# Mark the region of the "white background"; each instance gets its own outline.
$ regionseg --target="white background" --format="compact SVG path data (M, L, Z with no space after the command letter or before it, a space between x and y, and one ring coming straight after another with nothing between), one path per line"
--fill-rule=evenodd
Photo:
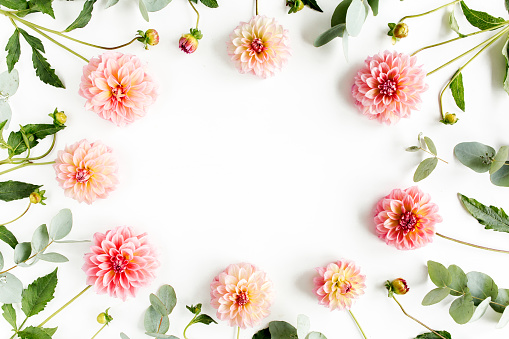
M188 56L178 49L178 38L195 25L195 14L185 0L175 0L161 12L151 13L150 24L143 20L134 1L123 0L113 8L104 9L105 0L97 3L89 26L70 33L74 37L104 45L117 45L130 40L138 29L157 28L162 42L148 51L136 43L121 51L140 56L159 85L159 96L146 117L123 129L84 109L85 100L77 94L84 62L46 41L46 56L68 89L57 89L39 82L32 68L30 47L22 40L22 56L16 67L20 73L20 90L9 100L14 112L12 125L50 122L48 115L56 106L68 114L68 127L58 135L56 151L81 139L100 140L114 149L120 164L120 186L106 199L87 206L64 196L51 166L26 168L3 176L2 180L11 179L43 184L48 196L48 206L34 206L24 218L9 227L21 241L30 241L34 228L49 221L61 208L71 208L75 225L68 239L86 239L119 225L129 225L148 234L160 253L161 266L153 283L126 302L90 291L46 325L59 328L55 338L90 338L100 326L95 316L109 306L114 320L99 338L118 338L121 330L133 338L144 338L143 313L149 305L148 296L163 284L171 284L177 292L178 304L170 318L170 333L179 337L192 316L184 306L203 302L205 314L216 315L209 303L209 284L230 263L249 262L266 271L276 287L276 298L270 314L258 327L240 332L245 339L274 320L285 320L295 325L298 313L310 316L312 330L323 332L329 338L361 338L347 312L331 311L319 305L312 291L315 268L344 257L355 261L367 278L367 290L352 308L369 338L412 338L427 330L403 315L395 303L387 297L383 281L399 277L407 279L412 292L399 298L409 313L436 329L449 331L454 338L508 338L509 329L495 330L500 315L490 309L479 322L458 326L447 313L452 297L434 306L421 306L422 297L435 286L427 279L426 260L459 265L465 272L478 271L490 274L501 288L509 288L508 255L477 250L436 237L433 243L416 251L399 251L378 239L374 233L373 210L377 201L393 189L411 187L413 172L425 154L404 152L421 131L435 141L439 154L450 164L439 163L434 173L418 185L438 204L444 221L436 229L445 235L491 247L509 249L508 235L486 230L461 207L456 195L459 191L484 203L509 209L508 189L491 185L488 174L477 174L454 159L453 146L463 141L479 141L497 148L509 142L507 135L509 98L501 86L504 77L503 40L464 70L467 112L461 114L447 92L444 108L459 115L459 123L450 127L439 123L438 93L460 64L448 68L427 78L429 89L423 96L423 108L392 127L364 118L353 105L350 92L354 76L366 57L387 49L410 53L420 47L456 36L447 26L449 9L421 18L408 20L411 36L394 46L386 35L388 22L397 22L403 15L419 13L439 6L446 1L382 0L378 17L370 15L359 36L350 40L349 63L345 60L339 39L319 49L312 46L313 39L330 27L330 18L338 1L319 0L324 14L307 9L289 16L282 0L260 0L260 13L277 19L290 32L292 56L284 70L271 79L239 74L227 55L225 44L232 29L255 14L253 1L221 0L218 10L199 5L203 38L196 53ZM50 249L66 255L71 262L59 265L57 292L45 311L30 321L34 326L85 287L85 275L81 269L89 244L57 244ZM428 72L487 37L480 35L451 45L419 53L419 61ZM54 2L56 21L38 13L27 18L57 30L67 27L81 10L82 2ZM221 321L219 325L195 325L187 332L189 338L234 338L234 330ZM18 268L13 271L25 284L52 271L56 265L42 262L31 268ZM491 1L468 0L470 7L508 18L502 0ZM0 17L0 71L6 70L4 47L13 31L9 20ZM26 201L0 204L0 222L16 217L24 208ZM75 44L68 44L88 58L103 53L98 50ZM8 267L12 262L12 249L0 243ZM0 332L7 337L8 325L1 319ZM463 33L475 30L460 20ZM49 144L49 140L39 147L40 152ZM55 159L56 150L48 158Z

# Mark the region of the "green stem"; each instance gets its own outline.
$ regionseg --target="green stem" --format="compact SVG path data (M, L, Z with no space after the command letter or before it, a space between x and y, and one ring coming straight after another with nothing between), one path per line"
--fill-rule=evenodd
M485 247L473 244L455 239L441 234L437 232L436 235L445 239L450 240L454 242L469 246L490 251L496 252L509 254L509 251L496 249Z
M255 0L256 8L256 15L260 14L259 13L258 8L258 0Z
M462 0L455 0L447 4L441 6L432 10L419 14L407 16L403 17L399 22L401 23L402 22L406 19L419 17L427 15L439 10L446 7L457 3L461 1Z
M348 311L362 334L364 338L364 339L368 339L367 338L362 328L357 320L351 311L352 310L348 310Z
M107 325L107 323L105 324L95 333L91 339L97 338L96 337Z
M10 338L11 339L13 339L16 335L22 328L28 319L29 317L27 316L21 324L16 331L17 332L13 334Z
M436 154L432 153L429 151L421 147L419 147L419 149L429 154L434 156L435 157L439 160L443 161L444 163L448 164L448 162L438 157L437 156Z
M187 339L186 334L187 329L189 328L198 315L195 314L191 321L188 324L185 328L183 332L183 335L184 339Z
M44 252L54 241L55 240L51 240L45 247L38 252L34 254L25 260L21 262L24 263L30 260L36 256L40 253ZM18 266L20 264L16 264L8 269L0 272L0 274L6 273L6 272L10 271Z
M396 302L399 306L404 314L411 319L415 321L427 329L432 332L436 335L443 339L447 339L444 337L440 334L423 323L417 319L413 317L407 313L399 302L395 297L393 294L392 297Z
M45 320L40 324L36 327L41 327L45 324L51 319L64 309L74 301L88 290L91 286L92 285L89 285L85 288L79 293L65 304L60 308L52 314Z
M448 43L456 41L461 39L490 31L498 29L503 27L509 23L509 21L505 21L505 22L497 26L487 29L478 31L468 34L461 36L445 41L427 46L420 48L410 55L413 56L422 51L431 48L447 44Z
M193 9L196 13L197 14L196 29L198 29L199 21L200 19L200 15L197 9L196 8L190 0L188 0L189 3Z
M237 339L241 338L240 337L240 327L237 327Z
M7 170L0 172L0 175L8 173L17 169L19 169L28 166L33 166L44 165L53 164L56 162L52 161L50 162L45 162L39 163L27 162L11 168Z
M16 221L25 215L31 206L31 204L32 204L30 200L29 199L29 203L26 209L21 215L14 219L5 223L1 224L0 225L0 226L4 226L14 222Z

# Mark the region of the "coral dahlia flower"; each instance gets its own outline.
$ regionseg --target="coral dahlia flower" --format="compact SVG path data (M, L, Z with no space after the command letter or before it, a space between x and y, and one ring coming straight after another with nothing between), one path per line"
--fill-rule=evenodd
M54 165L57 181L64 190L66 196L70 197L80 202L85 202L89 205L96 200L106 198L110 192L114 190L118 182L117 176L118 166L111 149L100 142L91 143L86 140L82 140L58 152L58 155Z
M376 234L388 244L394 246L398 249L403 250L415 249L423 246L433 241L433 237L435 233L435 224L441 222L442 218L438 213L438 206L430 201L430 195L422 192L416 185L405 190L395 189L388 195L379 201L377 205L374 219L376 226Z
M354 84L352 88L352 93L356 104L360 111L371 119L376 119L380 122L390 124L398 122L400 118L406 118L410 116L412 110L418 109L421 102L420 95L429 88L425 82L426 72L419 66L416 65L417 61L416 57L401 53L385 51L366 59L363 68L359 70L354 79Z
M230 265L213 280L210 293L211 297L211 305L217 309L217 318L227 321L230 326L238 326L242 328L253 327L270 314L269 309L273 299L273 284L266 276L265 272L258 270L255 266L245 263Z
M280 70L287 61L290 55L289 38L289 33L272 18L268 18L264 16L257 15L248 22L241 22L237 28L230 35L230 41L227 42L227 50L229 55L236 65L240 73L251 73L263 78L266 78L274 75L276 71Z
M325 267L316 268L319 276L314 278L314 291L318 299L320 304L325 306L333 310L337 309L342 310L349 310L354 302L360 295L364 294L365 284L365 276L360 274L360 269L351 261L343 259L329 264Z
M138 289L147 285L153 280L155 269L159 267L159 262L156 257L153 249L147 241L146 233L137 235L130 226L120 226L105 233L95 233L93 237L93 243L90 248L91 252L84 255L85 263L82 268L85 272L87 276L87 284L95 287L96 292L100 294L107 293L111 296L120 298L125 301L128 296L134 297Z
M145 115L147 107L155 101L157 87L150 76L146 73L143 64L136 56L113 52L109 52L91 59L88 65L84 66L79 90L79 94L86 99L85 108L93 111L104 119L109 120L119 126L124 126Z

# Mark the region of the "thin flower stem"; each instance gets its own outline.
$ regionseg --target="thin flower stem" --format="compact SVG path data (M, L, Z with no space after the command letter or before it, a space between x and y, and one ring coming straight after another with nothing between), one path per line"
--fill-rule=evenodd
M54 164L55 162L56 161L53 161L49 162L44 162L40 163L26 162L17 166L11 168L7 170L0 172L0 175L8 173L17 169L19 169L28 166L36 166L41 165Z
M45 157L51 152L55 145L56 139L56 134L53 134L53 139L51 144L48 150L43 154L39 156L35 157L17 158L13 158L9 159L9 158L0 161L0 165L5 164L9 164L22 163L26 161L30 161L37 160L41 159Z
M256 15L260 14L259 13L258 8L258 0L255 0L256 8Z
M91 339L97 338L96 337L107 325L107 323L105 324L93 335Z
M509 24L509 21L505 21L505 22L497 26L487 29L474 32L463 36L459 36L455 38L445 41L427 46L420 48L410 55L413 56L422 51L432 48L447 44L448 43L452 42L468 37L494 30L501 28L508 24Z
M399 302L395 297L394 294L392 297L396 302L399 306L404 314L411 319L415 321L427 329L432 332L436 335L443 339L447 339L444 337L440 334L423 323L417 319L413 317L407 313Z
M88 290L91 286L92 285L89 285L85 288L79 293L65 304L60 308L52 314L45 320L40 324L36 327L41 327L45 324L51 319L64 309L74 301Z
M459 240L443 235L437 232L436 235L445 239L462 244L480 249L496 252L509 254L509 251L496 249L486 247L473 244Z
M27 207L23 213L21 215L14 219L5 223L1 224L0 225L0 226L4 226L14 222L16 221L25 215L28 211L32 204L30 200L29 199L29 203Z
M28 315L17 329L16 333L15 333L9 338L11 339L15 338L15 335L16 337L18 331L20 331L28 319L29 318Z
M237 330L237 337L235 338L239 339L240 337L240 328L238 325Z
M419 149L431 155L432 155L439 160L443 161L444 163L448 164L448 162L438 157L437 156L436 154L432 153L429 151L421 147L419 147Z
M25 260L21 262L24 263L30 260L36 256L40 253L44 252L54 241L55 240L51 240L45 247L38 252L34 254ZM20 264L16 264L8 269L0 272L0 274L6 273L6 272L10 271L18 266Z
M402 22L406 19L419 17L427 15L432 13L441 9L457 3L461 1L462 0L455 0L447 4L441 6L432 10L419 14L407 16L403 17L399 22L401 23Z
M197 315L195 313L195 316L193 318L188 324L185 328L183 332L183 335L184 339L187 339L186 334L187 329L189 328L195 319L196 319Z
M365 339L367 339L367 338L362 328L352 312L350 311L352 310L348 310L348 311L362 334Z
M491 301L489 302L492 304L506 308L507 306L502 304ZM465 293L460 291L458 291L449 287L450 290L462 295L466 294ZM486 299L479 298L474 296L471 297L474 299L476 299L482 301Z
M191 1L192 0L188 0L189 2L189 3L193 9L196 13L197 14L196 29L198 29L199 21L200 19L200 15L198 11Z

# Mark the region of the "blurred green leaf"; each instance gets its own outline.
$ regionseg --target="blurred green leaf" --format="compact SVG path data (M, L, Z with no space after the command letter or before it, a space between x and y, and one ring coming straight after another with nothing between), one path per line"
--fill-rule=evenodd
M470 322L474 322L478 320L484 315L486 311L489 306L491 299L491 297L488 297L479 304L474 311L474 313L472 317L469 321Z
M346 18L346 29L349 35L354 37L359 34L367 16L366 8L362 0L353 0L347 11Z
M337 25L332 27L323 33L319 36L317 38L314 43L315 48L316 47L320 47L326 44L334 39L334 38L343 36L345 29L346 25L344 24L339 24Z

